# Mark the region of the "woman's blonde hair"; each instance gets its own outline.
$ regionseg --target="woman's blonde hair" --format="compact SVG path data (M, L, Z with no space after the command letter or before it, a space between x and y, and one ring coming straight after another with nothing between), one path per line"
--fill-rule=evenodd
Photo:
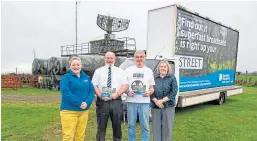
M158 64L158 68L157 66L159 73L160 71L160 65L162 64L166 64L168 69L167 72L168 76L169 75L172 73L171 66L168 61L164 60L162 61Z
M71 62L74 60L79 60L79 61L81 65L81 59L79 57L75 56L74 56L72 57L71 57L69 61L69 65L71 65Z

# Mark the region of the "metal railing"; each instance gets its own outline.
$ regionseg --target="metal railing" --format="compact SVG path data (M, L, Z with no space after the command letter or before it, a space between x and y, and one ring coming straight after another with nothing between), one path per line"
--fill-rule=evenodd
M81 55L92 54L91 49L90 42L86 43L85 43L74 45L69 45L61 46L61 56L64 57L77 55ZM136 49L136 42L135 38L125 37L121 38L117 38L114 40L120 40L118 41L124 42L122 50L118 50L112 51L117 54L115 55L123 56L127 56L127 57L134 53ZM103 54L106 52L101 52L98 54ZM109 50L107 51L111 51L113 50Z

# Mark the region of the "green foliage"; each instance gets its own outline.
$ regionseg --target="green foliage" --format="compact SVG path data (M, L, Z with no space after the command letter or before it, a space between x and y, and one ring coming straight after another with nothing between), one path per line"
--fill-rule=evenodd
M236 75L236 84L239 85L246 86L257 87L257 76L251 75L245 76L247 75Z
M228 69L233 69L235 65L235 60L230 60L226 61L220 62L215 61L211 62L210 61L208 62L209 66L209 73L215 72L219 70Z

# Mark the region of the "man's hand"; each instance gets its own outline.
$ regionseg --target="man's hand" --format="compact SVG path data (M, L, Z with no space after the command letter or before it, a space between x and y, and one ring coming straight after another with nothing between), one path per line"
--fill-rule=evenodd
M133 91L129 91L128 94L129 97L134 97L135 93Z
M102 92L100 96L99 95L100 99L101 99L105 101L107 101L111 100L111 98L103 97L102 94Z
M162 100L158 100L156 101L155 102L155 103L158 107L162 109L163 107L164 109L163 101Z
M116 91L115 93L111 93L113 94L109 97L112 99L116 99L120 96L119 95Z
M149 97L151 95L149 91L144 94L143 93L143 97Z
M111 100L111 98L103 97L102 96L102 100L107 101Z
M86 102L82 102L81 106L79 107L84 110L85 108L86 110L87 106Z

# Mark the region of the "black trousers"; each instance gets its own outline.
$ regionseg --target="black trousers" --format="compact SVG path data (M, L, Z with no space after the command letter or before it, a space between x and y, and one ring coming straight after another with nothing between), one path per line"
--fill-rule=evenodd
M100 100L98 97L96 104L97 123L97 131L96 140L99 141L105 141L106 131L108 121L109 117L111 118L113 131L113 140L116 141L121 141L122 139L121 123L122 113L122 100L120 99L107 101Z

